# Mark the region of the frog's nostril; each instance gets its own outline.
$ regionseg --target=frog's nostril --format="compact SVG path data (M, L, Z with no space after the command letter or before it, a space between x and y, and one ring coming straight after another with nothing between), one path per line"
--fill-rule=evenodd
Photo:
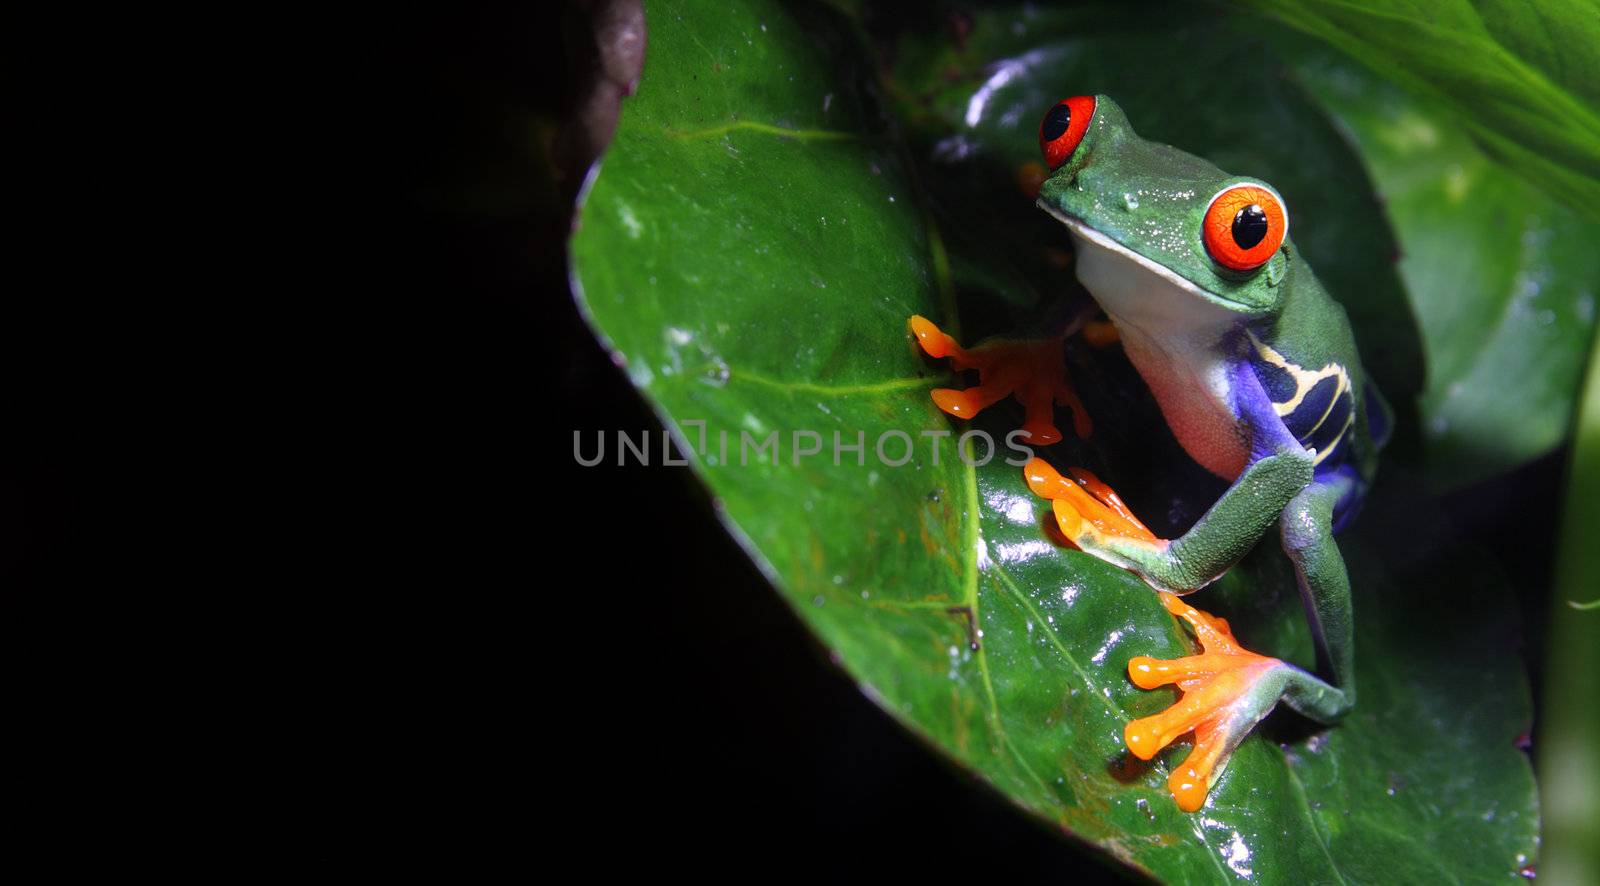
M1125 208L1130 212L1138 209L1140 204L1137 194L1130 192L1126 192L1122 195Z

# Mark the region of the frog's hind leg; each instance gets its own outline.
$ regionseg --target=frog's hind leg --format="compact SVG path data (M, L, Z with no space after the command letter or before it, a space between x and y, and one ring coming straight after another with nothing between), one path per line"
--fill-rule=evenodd
M1314 482L1292 500L1280 520L1282 547L1294 565L1300 596L1316 643L1319 670L1331 674L1339 689L1317 679L1298 681L1285 696L1285 702L1302 714L1325 723L1339 719L1356 701L1353 675L1353 611L1348 573L1333 534L1339 523L1340 512L1352 506L1352 501L1359 498L1358 481L1353 471L1340 471Z
M1146 761L1182 734L1194 731L1194 749L1172 773L1168 787L1181 810L1198 811L1233 750L1282 697L1293 709L1325 723L1344 715L1354 701L1351 673L1351 625L1348 577L1331 533L1335 507L1349 491L1342 478L1313 482L1291 500L1280 518L1284 548L1294 564L1302 597L1318 643L1319 654L1343 688L1336 687L1293 665L1249 651L1236 640L1226 622L1188 605L1173 594L1161 594L1167 609L1189 625L1203 649L1201 654L1169 661L1138 656L1129 661L1129 678L1144 690L1173 683L1185 693L1178 702L1157 715L1132 721L1125 727L1125 741L1132 754Z

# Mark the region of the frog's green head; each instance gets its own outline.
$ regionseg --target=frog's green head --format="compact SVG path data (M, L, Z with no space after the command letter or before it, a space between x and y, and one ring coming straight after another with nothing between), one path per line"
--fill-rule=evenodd
M1040 126L1040 143L1052 173L1044 183L1037 203L1085 240L1120 253L1187 292L1195 293L1212 304L1239 315L1269 314L1278 303L1288 260L1288 213L1280 196L1262 181L1228 174L1209 162L1169 146L1140 139L1120 107L1104 95L1070 97L1050 109Z

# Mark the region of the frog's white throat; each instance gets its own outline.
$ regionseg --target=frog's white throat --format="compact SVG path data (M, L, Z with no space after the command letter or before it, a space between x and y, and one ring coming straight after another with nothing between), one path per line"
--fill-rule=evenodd
M1223 341L1243 318L1216 303L1208 293L1176 273L1114 241L1080 221L1046 206L1073 233L1076 275L1118 328L1126 353L1154 393L1169 426L1192 458L1215 474L1231 480L1242 471L1249 453L1233 410Z
M1076 257L1077 276L1109 315L1126 320L1148 319L1159 323L1165 318L1198 321L1209 327L1232 328L1240 316L1217 303L1227 299L1209 292L1175 272L1119 243L1080 220L1040 201L1040 206L1065 225L1073 235Z

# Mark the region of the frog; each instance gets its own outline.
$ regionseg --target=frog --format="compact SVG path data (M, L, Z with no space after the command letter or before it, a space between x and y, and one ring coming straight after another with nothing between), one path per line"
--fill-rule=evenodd
M1363 368L1347 313L1322 285L1289 236L1290 211L1281 193L1260 178L1228 173L1202 157L1136 135L1124 111L1107 95L1079 95L1060 100L1042 117L1038 144L1049 171L1038 191L1037 206L1062 225L1071 242L1076 277L1107 318L1185 454L1229 486L1191 527L1172 538L1159 538L1130 510L1112 487L1081 466L1061 471L1036 452L1022 469L1027 487L1049 503L1056 527L1071 546L1141 577L1200 645L1198 653L1173 660L1135 654L1126 665L1130 681L1143 691L1174 685L1182 694L1169 708L1124 724L1126 750L1143 762L1191 732L1192 750L1171 771L1166 787L1181 811L1198 812L1239 744L1280 702L1320 724L1334 725L1355 706L1352 584L1334 535L1352 522L1375 478L1379 457L1393 423L1392 411ZM911 319L912 333L925 352L980 371L977 387L934 391L934 400L946 413L967 419L1011 393L1024 401L1030 444L1051 445L1062 437L1051 422L1051 406L1070 406L1078 430L1089 425L1062 367L1061 336L997 341L966 349L921 315ZM1274 530L1292 569L1318 657L1314 671L1249 649L1235 637L1226 620L1190 606L1183 597L1216 581Z

